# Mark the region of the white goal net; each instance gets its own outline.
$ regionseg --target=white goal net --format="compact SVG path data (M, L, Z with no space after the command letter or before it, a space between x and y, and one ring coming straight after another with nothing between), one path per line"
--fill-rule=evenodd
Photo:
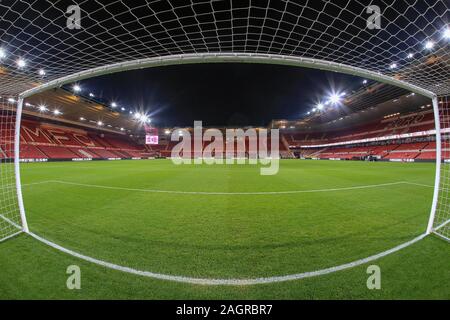
M11 100L10 102L2 97L1 101L0 116L0 155L2 162L0 165L0 188L1 192L0 201L0 242L5 240L21 232L22 228L18 203L15 174L14 157L15 115L15 107Z
M16 233L20 218L15 187L16 182L13 164L13 131L18 95L28 90L38 90L75 82L93 75L147 66L150 59L161 64L180 63L193 57L199 61L243 61L293 64L350 73L398 85L429 97L436 95L444 103L439 103L442 129L448 128L448 96L450 92L450 49L449 0L379 0L371 4L366 1L353 1L310 0L288 1L279 0L153 1L148 0L118 1L81 0L76 2L48 0L33 1L25 0L1 0L0 5L0 78L2 145L1 185L2 189L0 231L0 240ZM438 203L432 229L444 237L449 237L449 227L446 223L450 217L448 198L450 171L448 162L442 162ZM447 134L443 134L442 160L450 159ZM35 107L24 104L24 112ZM113 65L122 64L121 68L107 67Z
M438 235L449 241L450 241L450 134L446 129L450 129L450 105L449 96L439 98L439 105L442 133L441 141L442 143L441 147L442 163L438 197L437 207L433 223L433 231Z

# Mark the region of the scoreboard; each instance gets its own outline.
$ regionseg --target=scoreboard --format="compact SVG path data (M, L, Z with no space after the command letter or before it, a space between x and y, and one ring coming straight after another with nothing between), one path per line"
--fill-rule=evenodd
M145 127L146 135L146 144L151 145L158 145L159 143L159 138L158 129L146 125Z

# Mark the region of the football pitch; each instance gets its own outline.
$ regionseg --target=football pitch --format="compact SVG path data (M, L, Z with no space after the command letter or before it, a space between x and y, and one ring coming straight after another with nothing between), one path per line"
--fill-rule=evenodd
M449 298L450 270L448 266L450 251L447 243L432 235L401 250L376 260L339 271L296 280L245 285L211 285L208 280L245 279L273 279L340 266L381 253L412 240L425 232L431 207L435 165L430 163L408 163L290 160L281 160L279 174L272 176L261 176L257 165L175 165L169 160L58 162L21 164L24 201L30 230L44 239L81 255L122 267L167 276L168 280L133 274L99 265L60 251L27 235L13 238L0 245L0 298L17 299L21 298L130 299L312 299ZM372 264L380 265L382 276L382 290L369 290L366 285L368 275L365 269ZM68 265L79 265L82 273L81 290L68 290L66 286ZM207 280L203 284L176 282L171 277Z

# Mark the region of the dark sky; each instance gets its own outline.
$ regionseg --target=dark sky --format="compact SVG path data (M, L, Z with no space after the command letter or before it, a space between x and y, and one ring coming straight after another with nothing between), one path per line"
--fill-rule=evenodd
M276 65L223 63L209 64L178 65L144 69L99 77L81 82L84 96L91 92L107 101L115 101L119 106L134 110L145 110L151 115L154 126L192 126L194 120L203 120L203 126L250 125L267 125L270 120L284 118L293 119L301 117L332 90L351 92L362 85L362 79L357 77L311 69Z

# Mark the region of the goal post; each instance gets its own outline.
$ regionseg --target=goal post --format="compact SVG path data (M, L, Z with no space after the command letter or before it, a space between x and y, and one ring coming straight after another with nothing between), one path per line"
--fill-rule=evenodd
M20 134L22 113L24 98L20 95L17 103L16 114L15 126L14 145L14 166L16 187L17 197L21 223L22 231L29 234L29 230L23 201L21 180L20 171Z
M20 127L24 98L46 90L79 80L106 74L131 70L138 68L185 63L191 64L196 63L233 62L237 61L251 63L258 62L273 64L285 64L304 67L324 69L372 78L385 83L409 89L413 92L431 97L435 122L436 160L435 179L431 210L426 229L426 234L435 233L448 239L448 224L450 217L449 204L444 204L448 197L442 193L442 187L447 182L442 180L441 176L448 180L450 174L446 174L447 166L442 164L446 157L442 154L446 149L441 148L442 137L447 137L441 133L441 128L447 128L450 121L446 114L445 103L432 93L426 90L393 78L374 74L370 72L349 66L337 65L332 62L318 61L311 59L304 59L300 57L281 57L274 55L268 57L255 54L236 53L232 55L220 53L213 54L189 55L180 55L176 57L163 57L156 59L145 59L125 62L120 64L109 65L64 77L22 93L17 102L14 138L14 168L18 210L20 217L20 225L23 232L28 234L29 230L23 202L20 169Z
M441 96L433 99L433 107L435 111L436 130L441 129L436 134L436 148L437 156L441 157L440 161L436 163L436 178L434 190L433 207L430 217L427 230L427 234L433 233L450 242L450 131L450 115L449 96Z
M81 25L67 18L68 8L65 2L44 2L14 0L7 3L0 1L2 16L0 32L0 161L0 241L22 232L29 232L23 200L20 169L20 127L23 107L27 112L26 98L40 92L97 76L151 67L199 63L258 63L305 67L349 74L399 87L432 99L436 129L436 168L434 190L428 224L423 227L425 234L434 233L446 239L450 238L450 197L449 138L450 118L448 113L450 45L449 0L417 1L406 6L400 1L380 1L379 6L370 6L362 1L350 0L341 3L330 1L290 1L282 0L260 1L249 0L231 1L182 1L175 3L160 1L139 1L85 2L70 7L81 17ZM376 9L376 15L368 13Z

